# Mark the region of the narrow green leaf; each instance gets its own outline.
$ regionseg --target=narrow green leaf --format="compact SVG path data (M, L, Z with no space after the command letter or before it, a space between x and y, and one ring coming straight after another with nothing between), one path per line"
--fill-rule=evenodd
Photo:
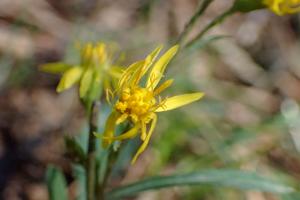
M66 136L65 139L65 144L67 149L67 153L70 158L77 163L84 165L85 163L86 158L85 153L80 144L73 138Z
M56 74L63 73L72 67L71 66L71 65L61 62L57 62L53 63L50 63L44 64L40 66L40 70L44 72Z
M195 185L199 185L203 184L208 185L219 187L229 187L246 190L255 190L276 193L291 193L294 189L281 183L277 182L261 176L255 173L236 170L204 170L206 171L195 172L186 174L161 177L154 177L125 186L114 189L107 194L107 199L117 199L122 198L127 196L131 196L143 191L163 188L177 186Z
M49 166L46 173L46 178L49 194L50 200L66 200L68 199L67 194L67 184L64 176L62 172L57 168L53 166Z
M76 192L76 196L75 200L86 200L86 175L84 167L81 165L76 165L76 164L72 166L73 177L74 176L78 185Z

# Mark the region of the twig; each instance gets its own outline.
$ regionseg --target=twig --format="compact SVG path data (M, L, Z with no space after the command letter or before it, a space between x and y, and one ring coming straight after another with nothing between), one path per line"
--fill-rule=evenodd
M185 44L185 48L187 48L189 47L194 43L200 39L212 28L216 25L219 24L229 16L234 13L235 10L232 8L229 9L217 17L208 24L200 33L196 36L186 45Z
M200 3L197 9L195 14L193 15L189 21L185 26L183 32L180 34L176 43L179 44L181 44L187 35L191 30L199 17L204 13L207 8L214 0L205 0L201 3Z
M96 139L94 135L93 136L93 132L95 132L97 128L95 121L95 117L96 115L94 110L95 106L94 103L90 108L88 114L89 130L88 149L88 155L86 168L87 176L87 200L95 200L95 195L96 171Z

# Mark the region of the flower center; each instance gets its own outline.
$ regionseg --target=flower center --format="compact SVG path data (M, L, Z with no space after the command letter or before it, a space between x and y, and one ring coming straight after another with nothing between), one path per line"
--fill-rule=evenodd
M130 116L133 122L136 122L146 117L151 112L151 108L155 105L156 102L152 92L145 88L135 87L137 88L126 88L122 91L120 99L116 102L115 109L121 113Z

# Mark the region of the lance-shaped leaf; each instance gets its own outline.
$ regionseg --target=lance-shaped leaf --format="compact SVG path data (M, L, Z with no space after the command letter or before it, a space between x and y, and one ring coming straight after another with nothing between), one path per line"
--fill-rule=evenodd
M51 166L49 166L47 170L46 176L49 194L50 200L66 200L68 199L67 194L67 184L65 178L63 174L58 168Z
M294 191L293 188L282 183L264 177L252 172L246 172L238 170L208 170L179 175L167 176L155 177L117 188L114 189L106 194L108 200L117 199L124 199L124 197L132 196L142 191L158 189L162 188L178 186L197 185L209 185L217 187L229 187L246 190L254 190L275 193L289 193Z

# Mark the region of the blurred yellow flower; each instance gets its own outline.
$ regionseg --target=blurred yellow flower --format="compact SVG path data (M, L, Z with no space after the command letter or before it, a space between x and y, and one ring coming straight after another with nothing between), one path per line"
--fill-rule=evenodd
M140 154L144 151L148 144L157 122L157 117L156 113L171 110L193 102L200 99L205 94L201 93L195 93L180 95L164 99L158 96L161 92L170 87L173 81L172 79L167 80L158 86L159 83L162 78L167 65L176 53L178 49L177 45L171 48L154 63L155 60L162 48L161 46L157 48L143 60L130 65L123 73L119 81L117 92L118 99L114 105L114 109L108 118L103 135L99 134L96 134L97 137L101 137L103 140L103 146L106 147L114 141L119 140L123 140L133 138L140 132L140 139L143 141L137 152L131 162L134 163ZM133 125L130 130L118 136L114 136L115 126L125 121L128 120ZM141 86L142 79L149 69L152 68L149 73L144 86Z
M74 84L79 83L79 93L81 98L86 97L90 93L92 89L96 87L97 89L96 84L100 85L103 84L105 88L111 88L111 83L114 78L119 78L122 72L121 68L112 65L111 61L112 59L112 51L106 44L102 43L98 43L94 44L88 43L80 47L81 60L80 58L80 64L76 65L71 65L61 62L44 64L42 67L43 71L51 73L62 73L62 77L57 87L57 92L61 92L73 86Z
M292 14L300 11L300 0L263 0L263 3L271 10L278 15Z

